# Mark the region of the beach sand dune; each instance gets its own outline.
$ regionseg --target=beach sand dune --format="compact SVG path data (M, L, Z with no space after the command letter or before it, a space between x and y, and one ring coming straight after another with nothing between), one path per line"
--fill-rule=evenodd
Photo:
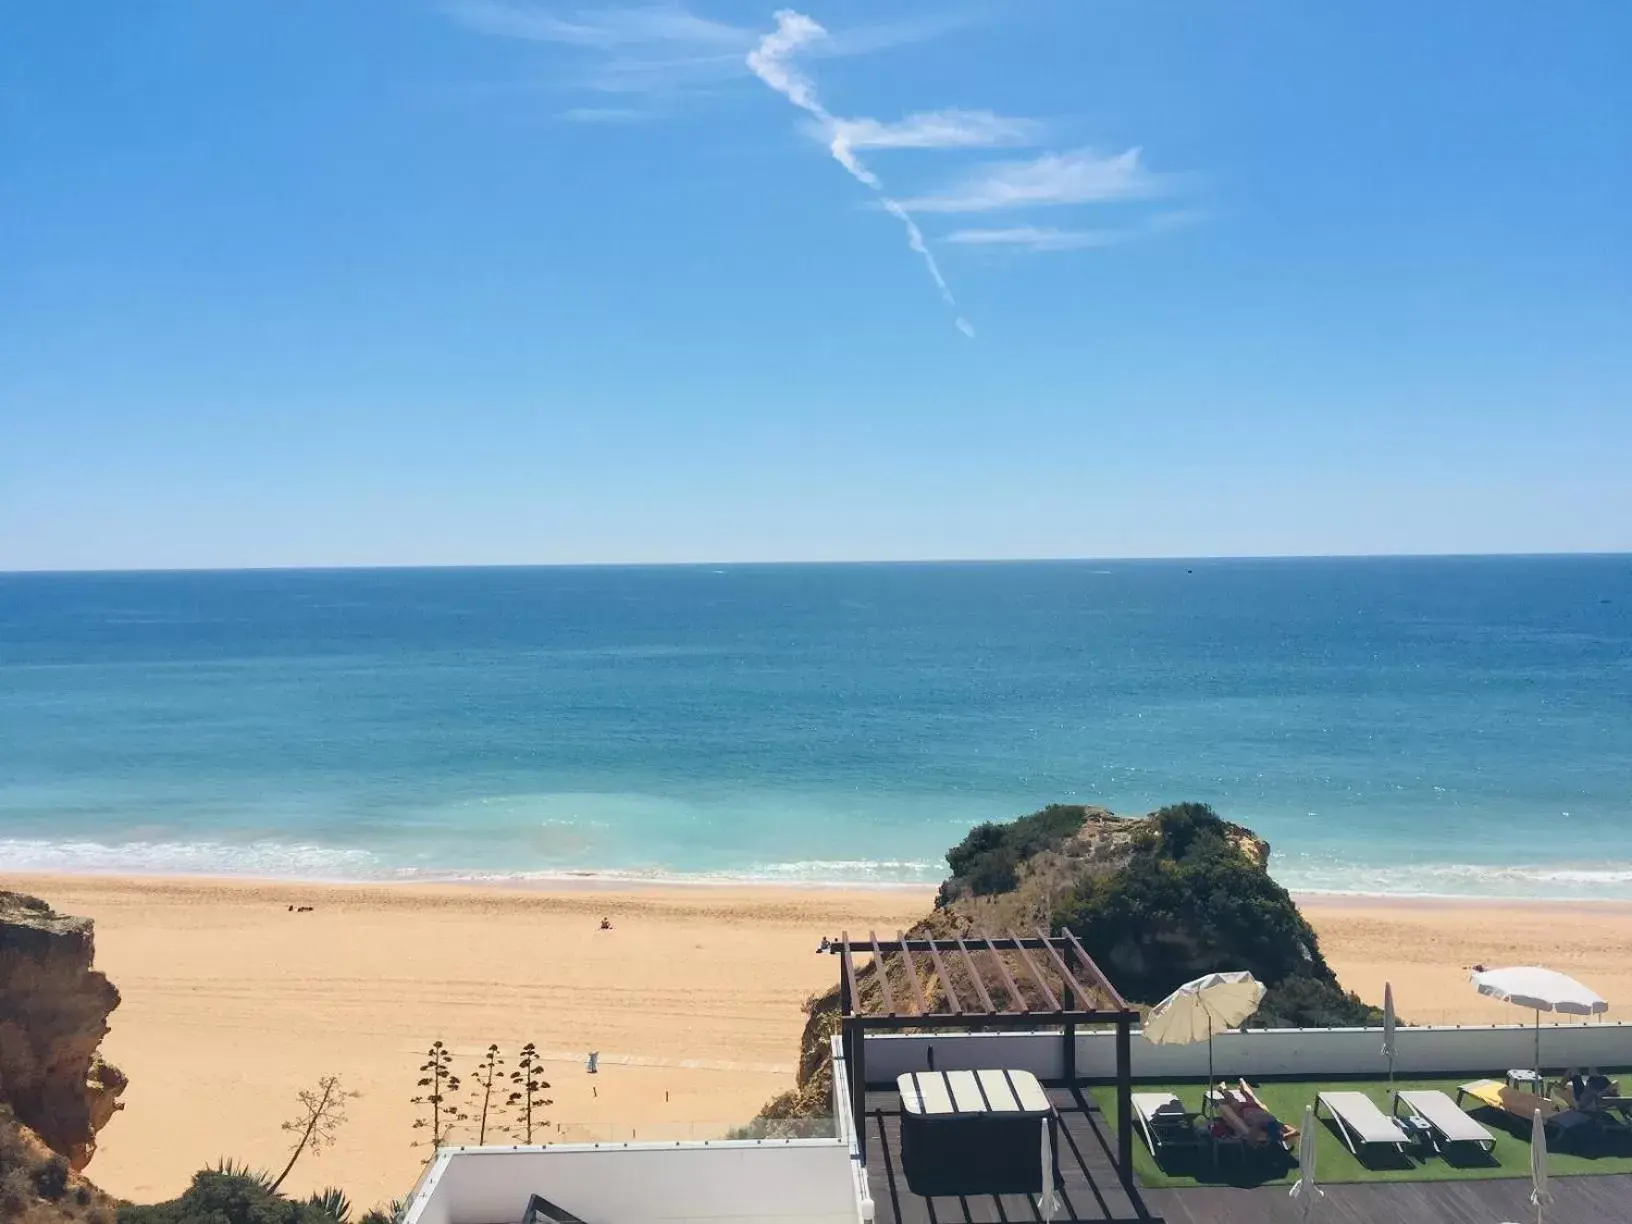
M553 885L537 889L403 885L357 886L90 877L3 877L0 885L45 896L61 910L97 920L98 962L124 994L103 1049L131 1078L124 1111L108 1127L88 1173L111 1193L143 1202L174 1196L195 1170L223 1156L279 1168L289 1145L278 1125L296 1112L296 1092L330 1073L360 1093L333 1149L302 1160L288 1183L295 1192L339 1184L362 1207L405 1193L428 1151L412 1147L416 1072L432 1039L448 1043L465 1073L491 1041L509 1057L530 1040L548 1057L550 1140L710 1138L751 1117L762 1101L792 1085L803 1001L836 981L836 963L814 952L822 935L894 932L921 917L933 902L926 890ZM1375 1002L1389 978L1406 1019L1514 1020L1513 1010L1477 998L1465 983L1467 964L1538 960L1577 973L1615 1001L1632 1002L1632 908L1421 904L1322 899L1305 906L1344 982ZM587 1075L583 1059L598 1050L601 1073Z

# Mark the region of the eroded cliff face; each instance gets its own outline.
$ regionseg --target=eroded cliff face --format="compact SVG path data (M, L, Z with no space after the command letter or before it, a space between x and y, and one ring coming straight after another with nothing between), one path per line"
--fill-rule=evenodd
M97 1132L111 1120L126 1085L125 1076L100 1058L98 1045L109 1030L107 1018L121 1000L117 989L93 967L94 939L91 920L57 914L45 901L24 894L0 891L0 1103L8 1104L18 1120L77 1171L86 1167L95 1151Z

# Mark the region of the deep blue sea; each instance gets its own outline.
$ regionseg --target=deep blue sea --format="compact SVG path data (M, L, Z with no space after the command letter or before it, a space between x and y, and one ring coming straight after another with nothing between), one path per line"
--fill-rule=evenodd
M317 878L512 877L591 873L846 882L939 881L945 852L975 821L1016 816L1052 801L1091 802L1134 813L1179 800L1204 800L1271 839L1275 875L1295 889L1502 896L1632 897L1632 558L1623 557L476 569L0 576L0 869L270 874Z

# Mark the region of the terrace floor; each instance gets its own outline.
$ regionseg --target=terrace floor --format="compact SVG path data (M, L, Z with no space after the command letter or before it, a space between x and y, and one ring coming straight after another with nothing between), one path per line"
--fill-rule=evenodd
M1316 1124L1319 1178L1322 1185L1523 1179L1528 1183L1531 1156L1528 1121L1520 1123L1494 1111L1473 1107L1470 1114L1488 1129L1496 1142L1492 1153L1462 1152L1453 1157L1425 1154L1403 1156L1385 1147L1358 1158L1345 1146L1334 1123L1324 1115ZM1289 1186L1298 1176L1293 1158L1208 1161L1193 1152L1167 1156L1158 1164L1140 1137L1135 1144L1135 1173L1139 1185L1149 1191L1230 1185L1240 1188L1267 1185ZM1385 1114L1392 1109L1392 1094L1386 1080L1333 1079L1323 1080L1262 1080L1255 1086L1270 1111L1289 1125L1301 1125L1304 1110L1322 1089L1338 1088L1367 1094ZM1632 1175L1632 1131L1601 1134L1597 1142L1570 1151L1554 1150L1549 1153L1549 1168L1555 1185L1585 1174ZM1199 1109L1204 1086L1198 1080L1137 1086L1137 1092L1173 1092L1192 1110ZM1400 1076L1395 1087L1402 1089L1436 1089L1455 1097L1459 1080ZM1095 1085L1090 1094L1102 1111L1105 1133L1114 1133L1115 1090ZM1620 1072L1622 1081L1632 1081L1632 1072Z
M870 1189L877 1208L878 1224L988 1224L1042 1220L1033 1198L1019 1195L937 1198L921 1198L907 1188L900 1166L900 1098L893 1090L869 1091L866 1100L867 1167ZM1115 1135L1085 1089L1053 1085L1047 1090L1061 1120L1059 1161L1063 1183L1061 1209L1054 1216L1056 1224L1146 1221L1152 1216L1123 1190L1114 1168Z
M1535 1209L1529 1204L1529 1180L1489 1179L1478 1181L1331 1185L1309 1218L1324 1224L1491 1224L1534 1219ZM1304 1208L1279 1185L1252 1189L1216 1188L1144 1191L1142 1196L1149 1211L1167 1224L1305 1224ZM1555 1199L1547 1218L1577 1224L1617 1224L1628 1219L1628 1204L1632 1199L1632 1175L1601 1175L1554 1179L1549 1185Z
M1047 1091L1061 1118L1062 1208L1055 1221L1100 1224L1305 1224L1302 1204L1288 1197L1286 1180L1251 1186L1210 1185L1182 1179L1172 1183L1189 1188L1142 1188L1132 1198L1123 1190L1114 1170L1115 1128L1087 1088L1053 1085ZM1534 1218L1526 1164L1524 1177L1496 1169L1467 1180L1396 1180L1328 1182L1314 1217L1324 1224L1484 1224ZM900 1107L897 1093L884 1089L866 1094L867 1174L879 1224L991 1224L1042 1220L1033 1200L1024 1196L925 1199L909 1192L900 1169ZM1549 1185L1555 1200L1548 1217L1580 1224L1626 1222L1632 1197L1632 1175L1618 1171L1626 1165L1612 1159L1601 1175L1554 1176ZM1142 1141L1136 1138L1137 1172L1153 1171ZM1342 1166L1336 1158L1327 1164L1326 1142L1322 1142L1321 1163L1337 1174ZM1413 1177L1411 1172L1390 1170L1383 1177Z

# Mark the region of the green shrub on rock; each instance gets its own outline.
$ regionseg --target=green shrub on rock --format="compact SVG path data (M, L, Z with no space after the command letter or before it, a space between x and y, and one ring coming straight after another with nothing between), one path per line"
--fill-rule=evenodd
M239 1171L204 1170L196 1174L190 1187L177 1199L153 1205L120 1205L116 1224L346 1224L321 1198L305 1201L291 1201L268 1189L259 1177Z

